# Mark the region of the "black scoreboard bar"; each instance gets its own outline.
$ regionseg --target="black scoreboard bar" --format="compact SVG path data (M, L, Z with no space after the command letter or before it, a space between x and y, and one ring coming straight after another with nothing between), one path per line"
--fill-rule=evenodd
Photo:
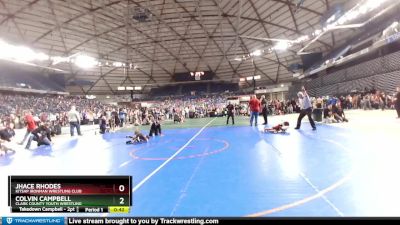
M9 192L8 206L11 208L11 212L48 213L60 212L65 213L80 213L78 212L90 213L125 212L129 212L129 207L132 206L132 197L131 193L132 187L132 176L36 176L9 176L8 188Z

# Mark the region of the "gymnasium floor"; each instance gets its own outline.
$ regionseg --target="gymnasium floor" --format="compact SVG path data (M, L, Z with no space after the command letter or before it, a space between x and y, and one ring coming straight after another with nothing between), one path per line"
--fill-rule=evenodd
M400 216L400 150L398 146L400 135L400 120L395 118L395 111L367 111L355 110L346 112L351 123L329 125L319 124L316 131L312 131L307 120L303 121L302 129L298 131L293 129L297 115L270 117L270 126L288 119L292 126L287 134L264 134L259 131L263 126L249 127L247 118L237 118L237 126L223 126L225 118L193 120L188 120L182 129L164 129L165 136L152 139L149 143L135 146L125 144L125 136L132 133L125 130L100 136L88 131L80 138L58 137L54 146L29 151L20 149L14 154L0 158L0 216L10 215L7 205L7 175L133 175L133 205L130 216L316 216ZM124 214L113 214L119 216Z

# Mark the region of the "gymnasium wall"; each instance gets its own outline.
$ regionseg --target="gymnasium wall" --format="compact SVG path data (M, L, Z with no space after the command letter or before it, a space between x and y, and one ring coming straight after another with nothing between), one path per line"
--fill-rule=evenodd
M305 86L311 96L329 96L348 93L355 90L362 91L367 87L369 89L374 88L377 90L382 90L389 94L395 92L397 86L400 86L400 51L399 51L371 60L358 64L354 66L330 73L321 75L317 78L307 81L303 80L299 82L293 83L289 90L289 95L291 98L296 96L296 93L300 90L302 85Z

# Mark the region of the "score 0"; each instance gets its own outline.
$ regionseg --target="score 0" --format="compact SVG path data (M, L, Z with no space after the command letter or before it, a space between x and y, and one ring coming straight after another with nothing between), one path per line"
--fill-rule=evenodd
M127 190L129 190L129 186L128 188L127 186L123 184L119 184L118 186L117 184L117 188L116 193L119 194L124 194L124 193L128 194ZM117 206L118 205L129 205L126 201L127 199L125 198L129 196L118 196Z

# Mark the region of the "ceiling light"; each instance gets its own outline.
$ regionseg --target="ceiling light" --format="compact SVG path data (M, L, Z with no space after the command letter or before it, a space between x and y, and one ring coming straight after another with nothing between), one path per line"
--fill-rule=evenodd
M4 41L0 40L0 58L4 59L17 61L22 62L28 62L38 60L42 61L50 59L49 58L49 56L43 53L38 53L27 47L23 46L14 46L9 44Z
M281 87L284 87L284 84L281 84Z
M250 55L255 56L259 56L263 53L259 50L255 50L255 51L250 54Z
M86 95L86 99L87 99L91 100L96 98L96 96L94 95Z
M140 86L135 86L135 88L133 89L138 90L142 90L142 87Z
M316 36L320 34L322 31L323 30L318 29L314 31L314 33Z
M109 97L111 96L106 96L107 99L111 98Z
M121 91L126 89L124 88L126 87L121 86L116 88L118 89L117 90Z
M98 62L95 58L85 55L78 55L74 60L75 65L77 65L79 67L86 69L86 68L90 68L98 64Z
M10 53L13 58L19 61L27 62L32 61L35 59L35 53L30 49L26 47L20 46L16 47L15 46L12 52L10 52Z
M309 36L308 35L304 35L302 36L298 38L297 38L295 42L298 43L299 43L309 40Z
M63 57L55 56L50 58L52 62L52 65L55 65L62 62L68 62L71 60L67 57Z
M134 88L132 87L128 87L130 86L126 87L126 90L134 90Z
M285 41L281 41L277 43L274 47L275 50L285 50L289 47L289 43Z
M113 66L118 67L122 67L123 65L123 63L121 62L113 62Z
M336 17L337 16L333 15L329 18L328 17L327 23L331 23L331 22L335 21Z
M328 24L326 27L327 30L329 30L335 27L337 25L335 24Z
M385 0L378 0L380 1L374 0L367 0L362 7L366 7L366 8L371 10L376 8L380 6Z
M346 18L342 16L343 17L338 18L340 19L335 22L340 25L341 25L345 23L346 22Z
M240 81L243 82L247 79L245 78L240 78Z
M261 79L261 76L259 75L255 76L254 77L255 80Z

